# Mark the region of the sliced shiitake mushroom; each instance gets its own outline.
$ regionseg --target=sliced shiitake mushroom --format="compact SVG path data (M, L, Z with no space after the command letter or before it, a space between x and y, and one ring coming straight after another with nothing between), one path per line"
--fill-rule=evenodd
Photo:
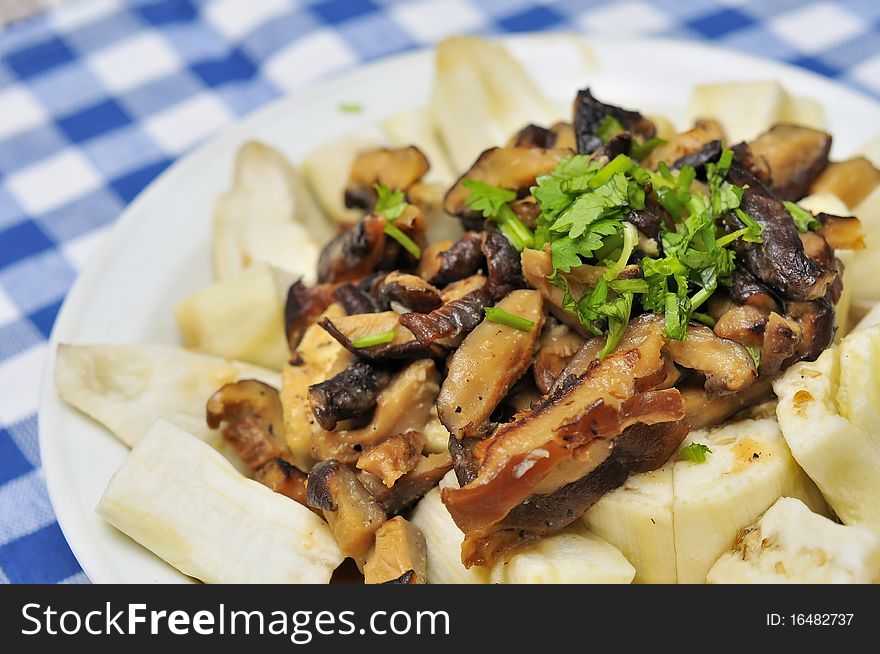
M309 387L308 394L312 413L322 429L330 431L334 430L339 422L371 415L380 393L392 380L392 370L387 367L361 359L356 359L346 369L329 379Z
M364 580L366 584L427 584L426 572L427 566L427 546L424 536L417 527L400 516L396 516L383 524L375 534L375 546L368 556L364 569Z
M283 410L277 389L257 380L242 380L224 385L209 398L206 409L207 425L213 429L221 428L222 435L231 444L238 455L247 466L253 469L259 468L276 457L283 457L289 453L284 437Z
M400 307L420 313L427 313L441 306L443 301L438 290L430 283L415 275L393 271L386 276L378 287L376 298L378 305L384 309Z
M307 500L309 506L321 510L343 554L354 559L361 571L374 542L375 535L386 519L385 511L360 482L355 473L350 467L335 460L325 460L315 465L309 473L307 485Z
M377 198L374 185L380 184L391 189L406 191L426 174L430 167L427 157L415 145L393 149L381 148L359 153L352 166L344 194L345 205L349 208L356 208L372 211Z
M266 486L275 492L279 493L307 507L307 474L301 471L295 466L281 457L275 457L256 470L254 480ZM320 515L320 511L309 507L312 510Z
M545 394L549 392L571 359L584 343L584 337L564 324L551 319L545 323L540 339L533 367L535 381L540 391Z
M417 466L422 457L422 451L426 442L426 438L422 432L411 430L405 433L390 437L369 450L359 458L356 467L372 474L379 478L387 488L392 488L399 478L410 472Z
M769 167L773 193L783 200L797 200L805 196L813 183L828 163L828 157L832 140L831 135L825 132L798 125L778 124L748 143L753 155L764 159Z
M597 133L604 120L610 116L620 124L623 129L645 140L655 137L656 129L654 123L637 112L603 103L595 99L589 88L577 92L573 111L574 117L573 126L577 142L577 152L581 154L589 154L594 152L604 143Z
M437 485L453 466L452 460L448 452L426 454L421 456L413 469L398 479L392 488L388 488L379 478L371 473L364 471L358 472L358 477L374 498L381 503L387 513L393 515L401 512L408 508Z
M678 168L686 164L696 167L706 162L701 160L707 154L706 146L717 148L716 157L721 151L720 145L723 138L723 132L720 124L713 120L696 120L693 128L677 134L668 141L655 147L642 164L655 169L661 160L671 167Z

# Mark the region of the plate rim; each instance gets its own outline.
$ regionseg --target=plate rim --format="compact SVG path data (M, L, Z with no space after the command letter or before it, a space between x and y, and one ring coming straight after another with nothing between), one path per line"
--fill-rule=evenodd
M145 187L120 213L106 230L95 256L79 274L65 297L46 345L47 349L41 377L37 411L39 452L43 475L55 518L74 556L91 583L117 583L104 563L100 562L75 523L75 506L67 499L72 483L65 470L60 439L49 438L47 426L54 405L62 403L53 384L57 347L64 334L73 328L80 310L102 271L113 256L115 248L138 223L138 216L159 200L165 191L201 161L239 141L257 126L272 120L274 115L292 111L315 96L331 94L365 73L386 67L392 68L434 55L436 44L396 54L340 71L318 82L307 84L292 94L283 95L226 126L214 135L181 156ZM507 44L512 43L578 37L588 46L601 43L632 44L639 47L678 48L713 51L756 66L769 66L767 78L774 78L783 72L790 77L799 77L872 108L880 115L880 100L809 70L788 63L741 52L711 43L691 39L659 37L614 37L570 31L544 31L507 35L491 35L487 37ZM719 73L719 82L725 78Z

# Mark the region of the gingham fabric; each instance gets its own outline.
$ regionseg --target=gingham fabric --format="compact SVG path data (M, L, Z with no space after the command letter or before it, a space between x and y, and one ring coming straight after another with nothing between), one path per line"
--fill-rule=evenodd
M70 285L100 245L103 234L131 200L169 164L221 128L275 98L356 64L428 44L455 32L495 33L558 29L609 34L650 34L708 41L802 66L880 97L880 2L873 0L834 2L674 0L651 2L496 0L481 2L465 0L133 0L70 0L59 9L0 31L0 582L87 582L63 538L45 491L37 443L38 387L52 323Z

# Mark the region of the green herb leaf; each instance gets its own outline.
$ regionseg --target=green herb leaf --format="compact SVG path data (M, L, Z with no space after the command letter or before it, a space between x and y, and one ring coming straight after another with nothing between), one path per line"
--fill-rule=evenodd
M417 259L421 258L421 249L418 244L414 242L411 238L390 221L386 223L384 230L385 234L389 236L399 243L407 252Z
M374 188L377 194L377 200L374 207L374 211L384 216L389 221L393 221L400 217L406 208L407 204L405 195L402 191L397 189L393 190L381 184L375 184Z
M496 307L487 307L484 309L487 320L523 331L531 331L537 324L533 321L517 315L508 312L503 309Z
M363 110L363 105L356 103L347 102L343 102L338 105L339 112L354 114L359 113Z
M534 244L534 235L522 222L508 204L516 199L516 193L510 190L493 186L479 180L465 179L462 184L472 191L465 202L467 206L482 213L484 217L494 219L498 226L499 230L514 246L519 251Z
M355 348L365 348L379 345L392 343L394 341L396 334L396 328L386 331L362 336L352 340L352 346Z
M612 115L608 113L602 121L596 131L596 135L604 142L606 142L619 133L625 131L625 129L619 121Z
M657 147L668 142L666 140L659 138L653 138L643 143L639 143L634 140L630 149L630 156L636 160L641 161L648 157L656 147Z
M706 455L712 453L712 450L706 445L699 443L693 443L684 447L679 451L679 455L682 460L689 461L696 463L704 463L706 460Z
M822 227L821 222L810 212L793 202L788 201L784 201L783 204L790 214L799 232L815 231Z

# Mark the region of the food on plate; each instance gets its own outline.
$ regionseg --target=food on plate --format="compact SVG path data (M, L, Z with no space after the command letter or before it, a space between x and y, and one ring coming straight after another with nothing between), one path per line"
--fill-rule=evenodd
M245 379L254 380L276 387L280 386L280 376L277 372L242 362L188 351L177 346L154 344L122 345L75 345L63 344L58 347L55 371L55 384L61 397L69 404L101 423L128 447L135 447L157 418L163 418L223 451L228 450L218 432L207 425L205 418L205 403L208 397L223 385ZM240 464L238 456L229 451L229 457Z
M305 507L245 477L211 447L169 422L158 420L148 431L110 481L97 507L98 514L109 523L184 573L206 583L327 583L343 557L326 523Z
M880 534L880 504L875 501L880 488L880 394L878 354L880 347L880 326L873 325L852 331L839 345L827 350L815 361L798 363L774 382L774 390L779 399L777 410L780 428L796 461L816 483L836 515L847 525L862 525Z
M867 578L871 550L864 534L880 530L875 498L879 490L880 332L875 310L849 335L848 308L869 309L880 250L880 175L867 158L836 159L817 103L792 96L776 82L702 85L693 92L690 123L677 131L670 121L581 86L563 117L501 44L462 36L439 45L432 103L327 141L304 160L303 175L269 147L250 142L239 153L233 188L216 203L214 285L177 304L182 341L192 350L237 360L222 377L217 359L166 348L137 350L146 373L103 370L60 350L58 384L63 396L136 444L154 418L165 417L219 448L243 471L218 493L236 507L207 510L205 519L170 505L167 494L139 498L161 482L179 489L183 466L218 458L208 446L160 422L111 483L100 512L179 569L206 581L221 581L213 552L202 567L190 560L214 542L200 530L265 519L274 506L288 506L293 533L317 529L313 544L290 546L304 578L325 581L342 558L350 558L368 583L704 583L781 576L797 581ZM852 566L827 544L828 573L807 573L797 543L810 523L829 541L861 543ZM193 551L151 534L138 515L167 510L169 525L187 516ZM778 547L764 547L755 539L763 532L780 535ZM208 481L197 474L199 498L208 503ZM307 237L308 247L291 255L292 240ZM244 519L250 500L261 505Z
M280 370L289 356L287 339L283 331L279 333L277 326L283 322L285 296L291 281L288 274L265 263L257 263L241 272L216 282L211 286L180 302L175 309L175 314L184 345L194 350L222 357L241 360L275 370Z
M862 527L841 525L814 513L800 500L782 496L759 520L739 533L735 545L714 564L707 577L708 583L880 583L880 536Z

